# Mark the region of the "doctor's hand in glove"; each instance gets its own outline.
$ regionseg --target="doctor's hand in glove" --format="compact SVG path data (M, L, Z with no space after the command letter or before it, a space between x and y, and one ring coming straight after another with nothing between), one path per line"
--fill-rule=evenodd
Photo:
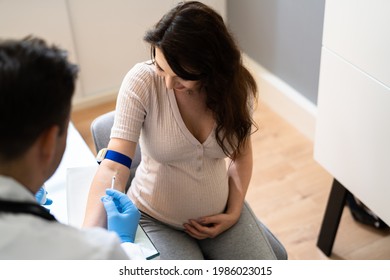
M101 200L107 213L107 230L116 232L123 242L134 242L136 232L141 215L138 209L132 202L127 195L123 193L113 189L107 189L106 192L107 195L102 197Z
M37 202L41 205L50 205L54 202L49 198L47 198L47 192L44 186L42 186L35 195L35 198Z

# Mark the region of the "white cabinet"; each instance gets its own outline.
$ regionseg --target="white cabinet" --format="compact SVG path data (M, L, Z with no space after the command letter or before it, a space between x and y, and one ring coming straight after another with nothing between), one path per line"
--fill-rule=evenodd
M316 137L315 144L315 159L321 164L351 192L361 200L383 219L390 224L390 186L389 182L390 170L390 91L387 87L325 48L322 52L322 62Z
M390 110L390 19L388 15L390 11L390 1L384 0L327 0L326 2L318 103L318 110L315 141L314 158L350 192L356 196L384 221L390 225Z
M333 51L348 62L354 65L375 79L388 86L390 85L390 20L389 16L390 10L390 1L386 0L326 0L326 6L324 23L323 46L328 49Z

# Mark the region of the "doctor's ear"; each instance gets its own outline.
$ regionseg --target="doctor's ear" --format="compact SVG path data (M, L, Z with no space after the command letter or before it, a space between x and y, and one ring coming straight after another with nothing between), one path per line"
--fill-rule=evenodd
M55 155L56 151L56 148L58 144L58 140L60 129L58 125L53 125L44 131L39 138L39 151L40 161L46 162L51 161Z

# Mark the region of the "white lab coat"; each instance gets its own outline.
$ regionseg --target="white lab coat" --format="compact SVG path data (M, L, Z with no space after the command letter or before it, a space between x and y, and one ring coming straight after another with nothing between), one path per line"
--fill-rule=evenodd
M17 259L48 259L67 260L72 259L76 260L93 259L145 259L140 248L137 244L129 243L121 243L116 234L101 228L94 228L82 230L57 222L49 221L37 216L30 214L16 214L0 212L0 259L14 260ZM0 176L0 199L5 200L31 202L35 202L35 198L33 194L13 179L8 177Z

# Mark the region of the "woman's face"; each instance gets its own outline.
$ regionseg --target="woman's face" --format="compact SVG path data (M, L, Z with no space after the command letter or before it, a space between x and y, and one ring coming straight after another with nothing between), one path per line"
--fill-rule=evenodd
M165 58L162 52L159 48L155 48L155 63L157 74L165 79L166 86L168 89L172 89L176 91L197 91L199 87L199 81L185 80L176 75L170 67Z

